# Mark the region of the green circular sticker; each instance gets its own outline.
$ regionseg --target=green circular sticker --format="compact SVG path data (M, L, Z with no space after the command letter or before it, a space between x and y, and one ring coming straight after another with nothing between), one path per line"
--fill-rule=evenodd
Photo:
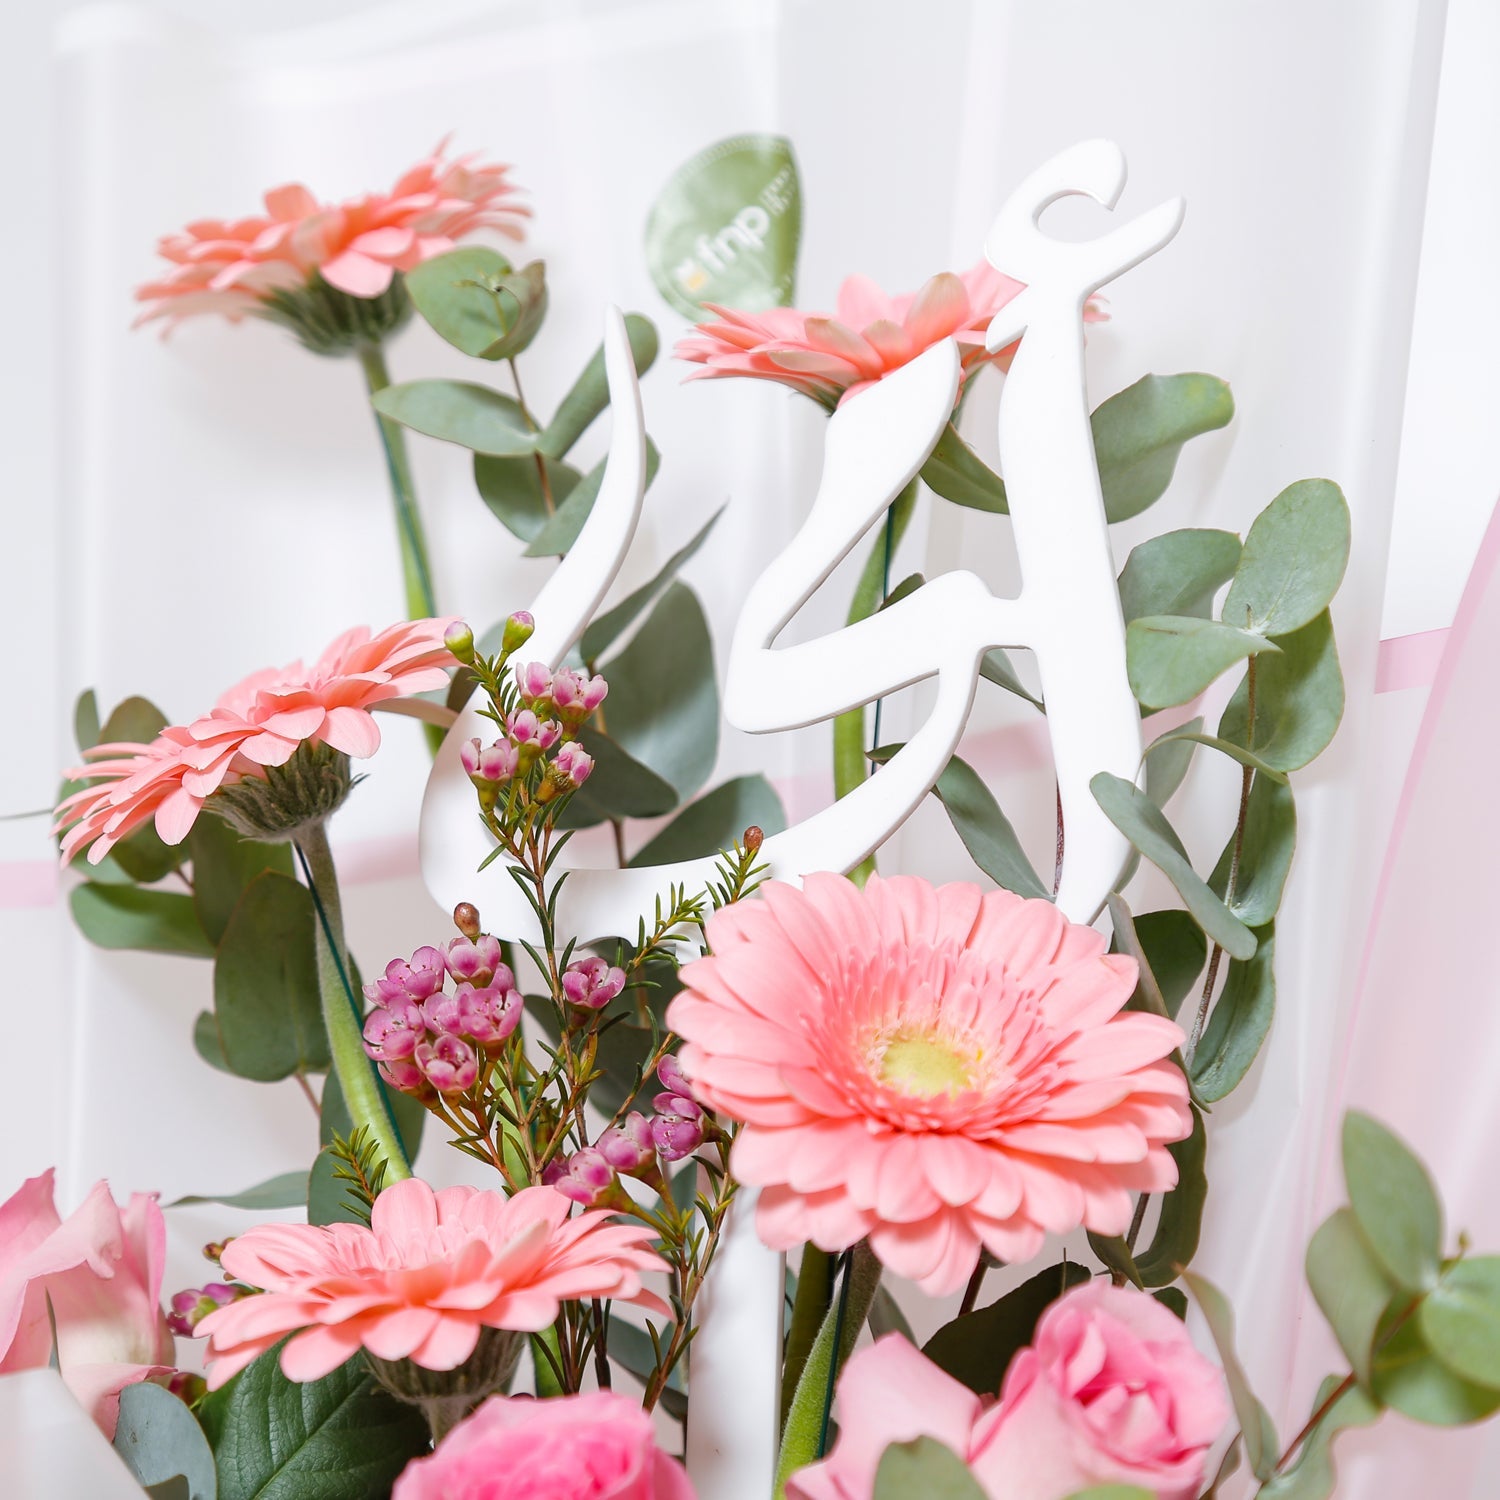
M676 171L653 205L646 227L646 262L655 285L672 308L695 320L701 317L703 304L712 302L752 312L792 303L801 227L800 182L790 142L779 135L747 134L724 139L700 152Z

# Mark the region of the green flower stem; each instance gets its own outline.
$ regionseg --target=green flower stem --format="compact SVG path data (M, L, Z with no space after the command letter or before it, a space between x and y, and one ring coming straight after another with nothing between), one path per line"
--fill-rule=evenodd
M784 1500L786 1481L793 1472L817 1460L826 1435L829 1394L862 1329L879 1286L882 1267L865 1240L855 1245L848 1274L847 1292L842 1289L836 1302L827 1310L795 1391L784 1430L773 1495L775 1500Z
M325 825L319 822L303 826L295 840L306 864L319 915L315 935L321 1005L334 1070L354 1128L365 1126L386 1164L385 1183L411 1177L411 1168L374 1066L364 1051L361 1025L353 990L344 938L338 885Z
M790 1327L787 1334L782 1377L779 1430L784 1429L792 1400L818 1331L832 1301L835 1256L809 1243L804 1248L799 1268Z
M912 517L918 488L915 480L898 494L888 511L884 529L876 539L857 585L846 620L852 625L878 612L888 592L890 561ZM839 715L833 723L835 797L842 797L862 783L868 775L865 710L862 706ZM861 887L876 867L873 854L849 873Z
M399 423L376 413L376 419L386 460L401 552L408 618L431 618L438 614L425 535L417 503L403 429ZM371 398L391 383L382 344L378 342L361 342L356 349Z

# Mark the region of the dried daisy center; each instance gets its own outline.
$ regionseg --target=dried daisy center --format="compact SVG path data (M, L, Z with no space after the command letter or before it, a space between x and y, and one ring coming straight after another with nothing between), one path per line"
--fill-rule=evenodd
M954 1041L927 1033L896 1033L879 1048L873 1061L879 1080L910 1096L929 1098L944 1094L954 1097L974 1086L977 1057L971 1052L966 1053Z

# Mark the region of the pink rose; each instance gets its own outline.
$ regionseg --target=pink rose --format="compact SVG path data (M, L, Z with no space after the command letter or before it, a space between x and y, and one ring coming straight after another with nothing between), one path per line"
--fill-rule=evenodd
M412 1461L396 1483L391 1500L697 1500L682 1465L656 1448L651 1418L635 1402L622 1395L602 1391L553 1399L491 1398L454 1429L431 1456Z
M1181 1321L1147 1294L1095 1281L1069 1292L1049 1307L1037 1325L1034 1346L1017 1353L1006 1375L998 1405L988 1405L895 1334L850 1359L835 1397L841 1436L828 1458L795 1474L787 1487L790 1500L870 1500L881 1455L889 1444L931 1436L962 1457L990 1500L1055 1500L1104 1482L1139 1485L1164 1500L1191 1500L1202 1486L1208 1452L1227 1422L1230 1410L1220 1371L1194 1348Z
M66 1222L60 1219L54 1204L54 1172L30 1179L0 1207L0 1374L46 1366L53 1352L48 1299L56 1322L59 1369L66 1384L109 1438L118 1420L119 1393L124 1386L172 1369L174 1343L159 1305L165 1254L165 1224L154 1197L135 1194L123 1210L116 1205L105 1182L100 1181Z

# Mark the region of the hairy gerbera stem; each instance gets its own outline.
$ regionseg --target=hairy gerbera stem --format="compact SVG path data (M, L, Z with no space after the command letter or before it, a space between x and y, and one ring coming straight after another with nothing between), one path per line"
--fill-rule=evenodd
M398 423L376 412L376 419L385 455L401 551L407 610L410 619L430 618L438 614L425 535L417 503L403 429ZM382 345L378 342L358 344L357 352L371 398L391 383Z
M850 626L875 614L886 600L892 557L910 521L914 508L917 490L915 480L892 501L881 536L877 538L860 577L846 618ZM834 722L834 777L836 797L842 797L865 781L868 774L865 711L862 706L839 715ZM870 856L850 874L860 886L875 870L874 856ZM879 707L877 703L874 728L879 735Z
M338 885L325 825L317 822L306 825L296 834L296 843L317 908L315 938L321 1006L333 1066L354 1128L365 1126L386 1164L386 1184L412 1176L410 1165L373 1064L364 1051L360 1017L345 947Z

